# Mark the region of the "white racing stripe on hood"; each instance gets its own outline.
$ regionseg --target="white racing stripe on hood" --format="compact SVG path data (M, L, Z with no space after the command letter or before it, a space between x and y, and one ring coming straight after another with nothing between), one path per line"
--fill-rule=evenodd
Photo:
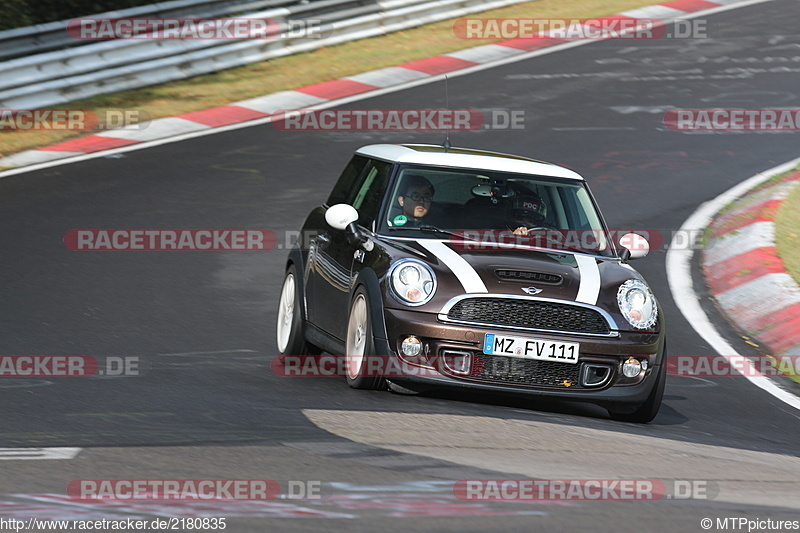
M453 272L462 285L466 293L488 293L488 290L484 283L473 267L455 251L446 245L443 241L435 239L420 239L416 241L433 254Z
M575 301L592 305L596 305L599 294L601 282L599 270L595 258L588 256L575 254L574 256L577 262L580 275L580 284Z

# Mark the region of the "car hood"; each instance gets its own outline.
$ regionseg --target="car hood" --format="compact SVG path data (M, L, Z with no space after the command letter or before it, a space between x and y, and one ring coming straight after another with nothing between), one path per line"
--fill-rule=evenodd
M417 311L438 312L452 298L466 294L506 294L521 298L526 296L574 302L595 306L621 319L616 300L616 294L620 285L629 279L643 280L637 271L616 259L599 257L587 254L541 249L523 246L487 246L481 243L457 242L438 239L413 239L393 243L403 252L402 256L418 258L430 266L436 274L438 285L434 298ZM400 302L393 301L390 307L405 308Z

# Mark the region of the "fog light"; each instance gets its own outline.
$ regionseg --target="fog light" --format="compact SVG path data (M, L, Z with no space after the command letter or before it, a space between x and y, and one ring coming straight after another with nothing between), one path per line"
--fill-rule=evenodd
M629 378L634 378L638 376L642 371L642 365L639 360L631 356L623 365L622 370L624 375Z
M442 356L442 360L444 365L451 373L461 375L469 375L471 368L471 353L465 352L445 351Z
M648 359L642 359L641 362L642 372L644 372L647 370L648 366Z
M422 343L417 337L413 336L409 336L403 340L401 348L404 355L409 356L417 356L421 354L422 348Z

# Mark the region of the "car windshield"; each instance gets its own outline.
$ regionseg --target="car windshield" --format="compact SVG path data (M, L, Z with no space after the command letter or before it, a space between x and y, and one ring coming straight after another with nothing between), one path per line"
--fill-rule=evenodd
M609 256L613 254L606 231L584 181L523 174L515 174L477 170L413 166L402 166L390 190L379 231L396 237L429 238L456 238L461 235L465 240L501 245L524 245Z

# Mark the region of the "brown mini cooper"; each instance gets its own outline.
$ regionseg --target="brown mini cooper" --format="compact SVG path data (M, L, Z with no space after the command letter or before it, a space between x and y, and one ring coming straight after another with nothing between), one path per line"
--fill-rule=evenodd
M513 155L429 145L371 145L359 149L342 173L326 203L314 209L304 223L301 242L289 253L278 312L277 341L280 360L323 352L347 355L337 358L350 386L357 388L385 388L408 393L450 388L586 401L604 406L615 420L650 422L659 410L665 386L665 328L659 306L642 276L627 261L647 254L649 247L645 238L629 232L616 240L606 227L583 177L566 168Z

